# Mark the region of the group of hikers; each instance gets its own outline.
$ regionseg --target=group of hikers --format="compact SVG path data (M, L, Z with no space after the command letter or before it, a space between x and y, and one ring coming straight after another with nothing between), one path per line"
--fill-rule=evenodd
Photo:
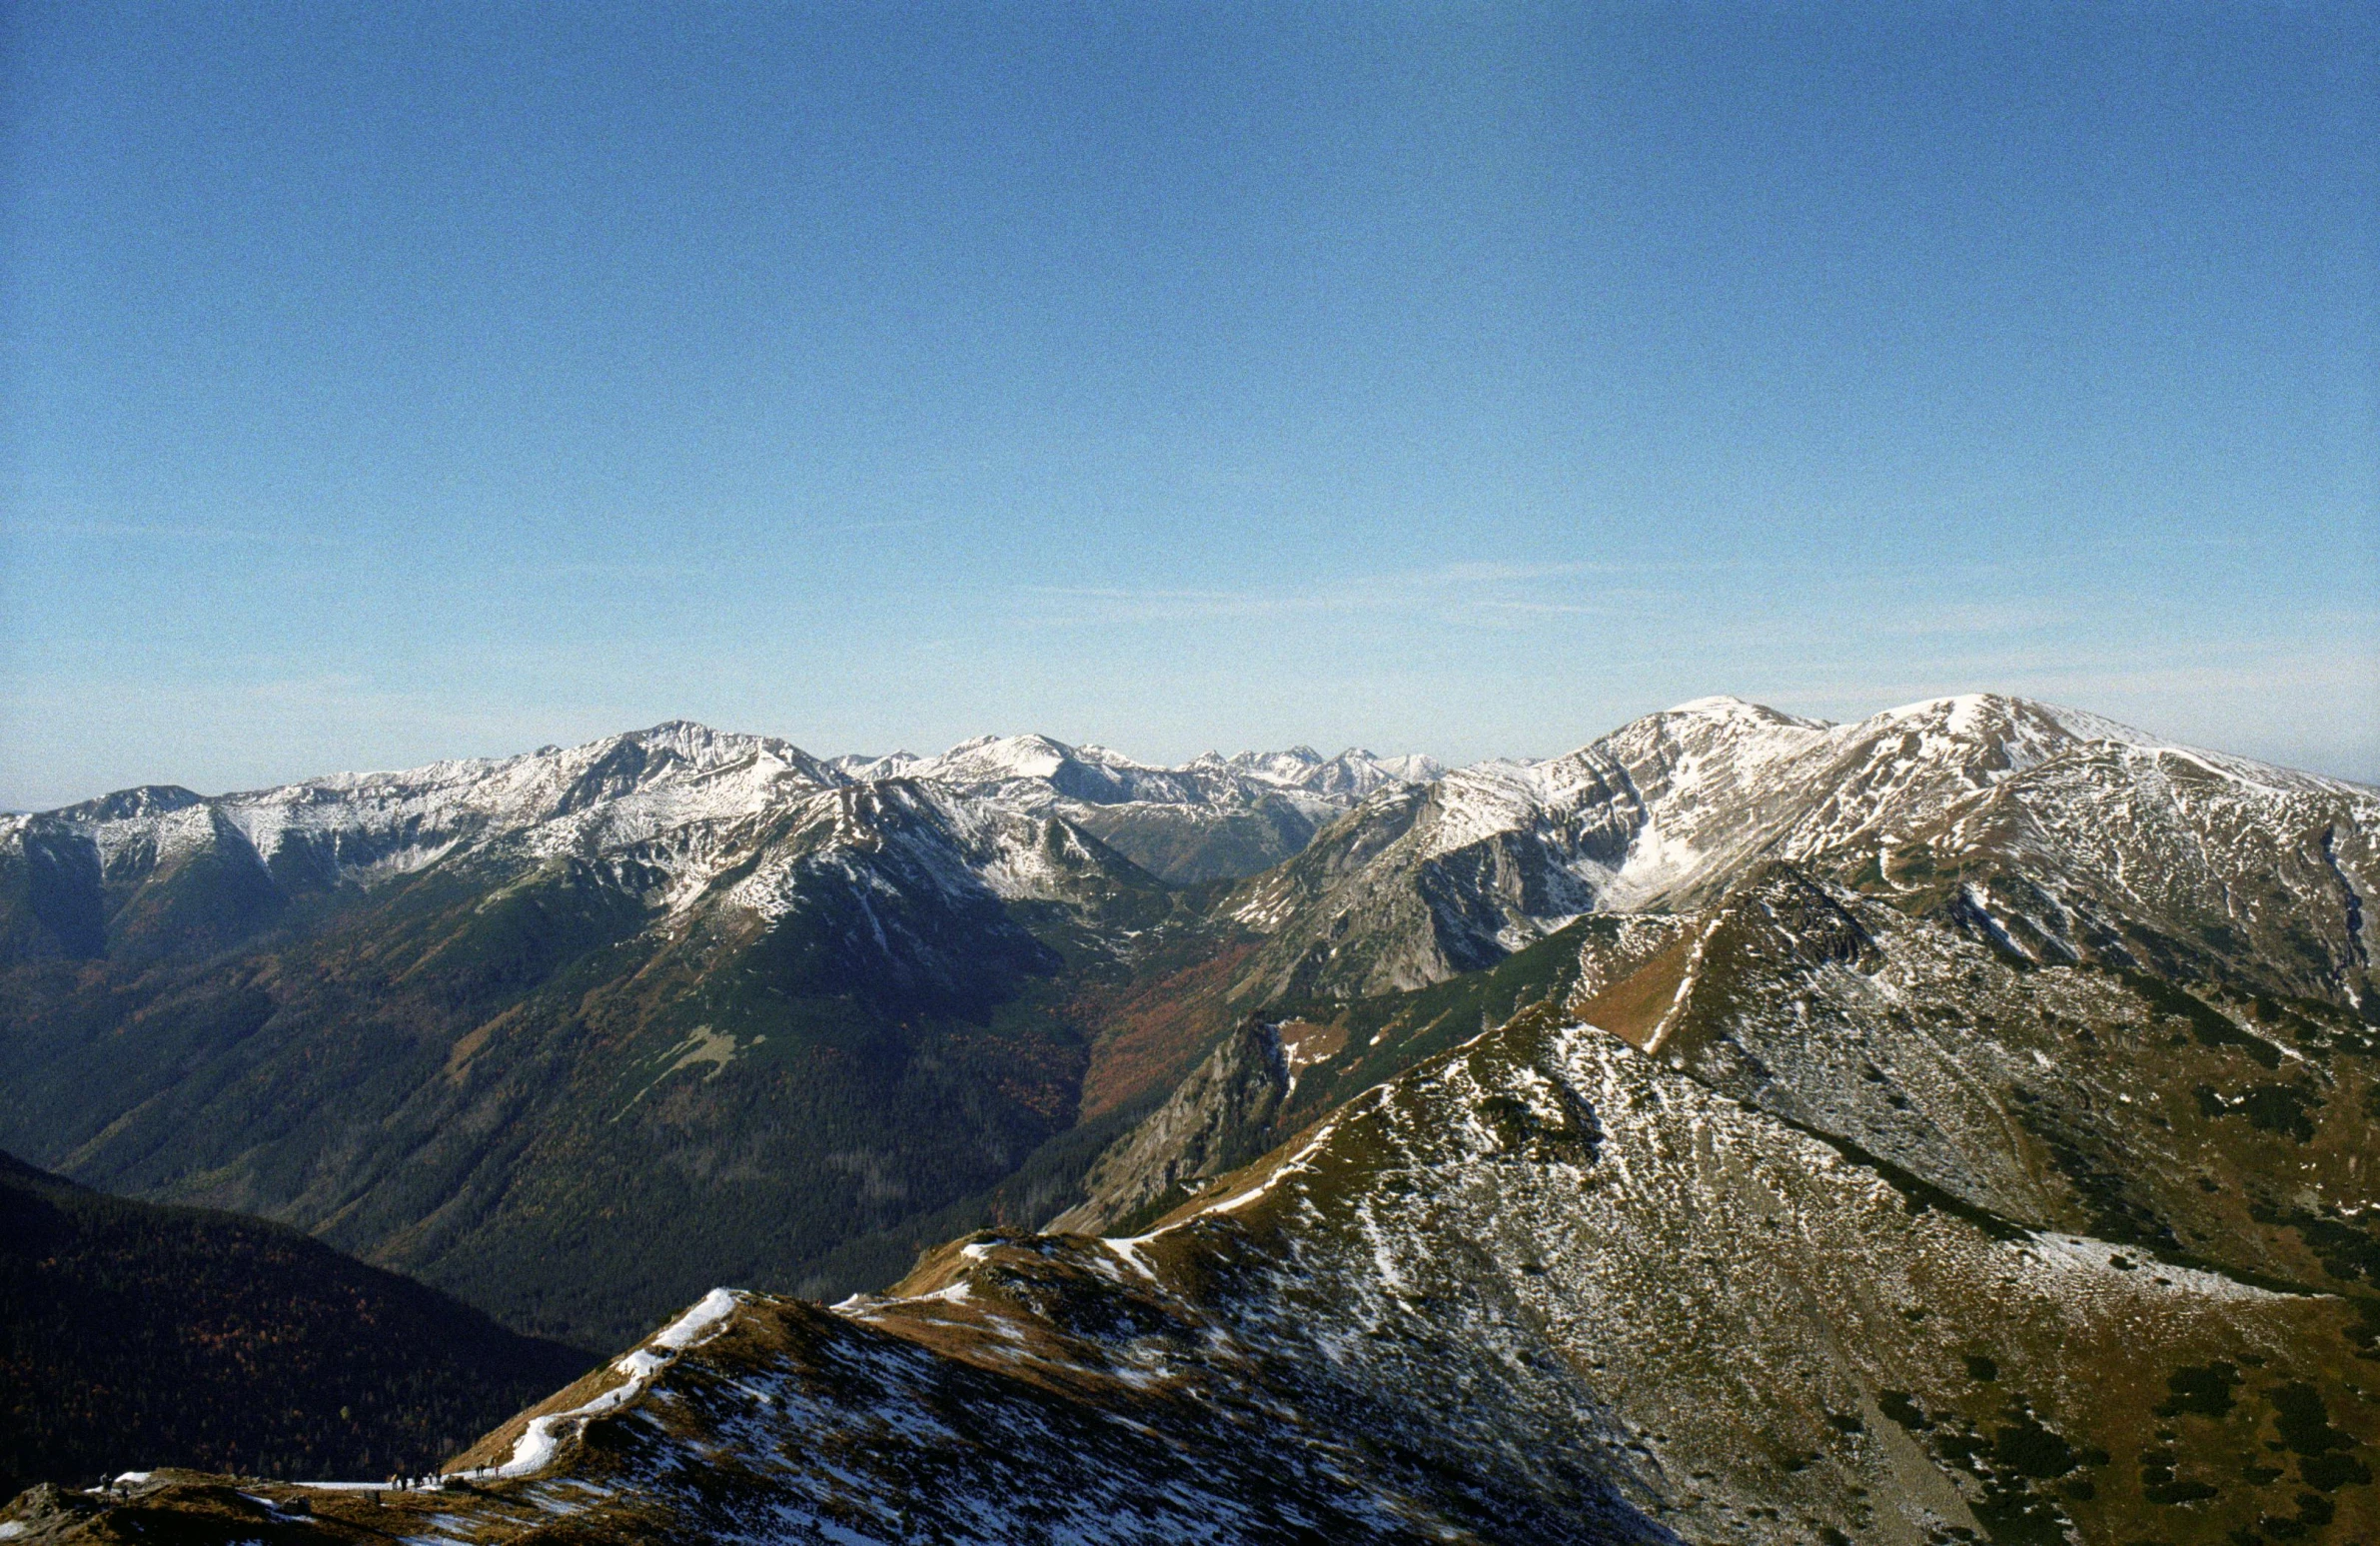
M384 1492L443 1491L451 1481L495 1476L496 1468L491 1466L453 1473L436 1472L417 1475L391 1475L381 1487L374 1490L374 1502L379 1503ZM112 1476L103 1476L92 1490L96 1493L119 1496L149 1479L150 1472L127 1472Z
M493 1465L470 1468L452 1472L441 1472L412 1477L392 1476L388 1481L386 1490L409 1491L423 1490L430 1491L444 1490L450 1484L495 1478L499 1473L497 1467Z

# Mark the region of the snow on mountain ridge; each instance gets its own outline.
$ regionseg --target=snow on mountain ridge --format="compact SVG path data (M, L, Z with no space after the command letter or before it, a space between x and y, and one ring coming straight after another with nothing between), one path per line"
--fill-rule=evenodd
M1100 747L1072 747L1043 736L980 737L931 758L906 753L821 760L780 739L723 732L678 719L576 746L492 759L443 760L407 770L335 773L277 786L202 796L170 785L127 790L57 810L11 816L0 822L0 841L20 840L30 823L72 826L91 838L103 866L170 864L215 841L234 840L271 865L287 846L312 850L331 883L370 883L420 869L456 851L508 842L535 856L585 855L653 842L667 834L728 827L848 783L898 778L930 780L1027 814L1051 815L1075 804L1243 805L1276 788L1334 814L1348 795L1394 779L1354 752L1326 763L1314 754L1242 754L1219 775L1200 766L1160 769ZM715 848L716 842L688 838L676 847ZM1317 788L1304 788L1285 758Z
M498 759L444 761L404 772L344 773L208 798L168 785L129 790L54 812L0 821L0 842L21 852L35 831L74 833L110 877L161 872L212 846L270 871L282 886L371 886L482 853L509 865L613 856L632 864L640 894L673 914L705 893L713 880L795 829L815 831L802 804L850 787L903 782L931 791L915 810L963 853L972 880L1005 897L1053 898L1067 886L1065 848L1096 838L1161 873L1193 878L1252 873L1302 849L1315 830L1387 789L1427 790L1381 815L1413 829L1371 860L1464 871L1446 882L1474 914L1465 929L1510 950L1586 911L1692 906L1758 859L1869 854L1878 873L1893 874L1910 842L2012 777L2087 754L2117 759L2135 783L2214 778L2245 802L2219 819L2243 830L2300 819L2307 800L2373 801L2361 786L2172 746L2093 715L1998 695L1965 695L1907 704L1846 725L1799 719L1730 697L1703 699L1639 720L1570 753L1537 762L1492 761L1449 773L1422 759L1383 760L1356 748L1327 760L1309 746L1155 768L1099 746L1074 747L1040 735L974 738L940 755L820 760L783 741L674 721L574 747ZM1237 901L1233 914L1270 933L1322 894L1284 883ZM2052 810L2027 816L2024 841L2083 852L2082 826ZM2350 842L2340 883L2361 887ZM2145 815L2133 827L2184 841ZM768 897L755 874L735 894ZM2190 809L2215 811L2207 796L2191 793Z
M1444 772L1434 760L1417 754L1389 760L1353 747L1328 760L1304 745L1281 752L1243 752L1227 758L1213 751L1175 767L1148 764L1098 745L1071 746L1040 735L976 738L935 757L906 761L899 773L967 786L1036 781L1048 783L1061 793L1095 802L1228 803L1250 799L1267 788L1324 795L1360 797L1378 786Z
M1251 883L1225 903L1230 915L1272 937L1246 991L1281 994L1367 993L1416 987L1489 963L1587 912L1696 911L1772 859L1913 892L1973 862L2004 878L1972 903L2055 959L2084 959L2126 930L2138 949L2170 949L2238 908L2225 885L2282 886L2346 932L2328 944L2271 938L2239 961L2292 991L2360 995L2361 919L2379 864L2367 855L2380 823L2380 790L2168 746L2100 717L1998 695L1969 695L1904 705L1846 725L1803 720L1732 699L1706 699L1641 719L1573 752L1537 763L1487 762L1440 777L1419 804L1364 805L1318 840L1312 858ZM2118 895L2127 872L2165 875L2151 900Z
M1308 789L1232 771L1154 769L1099 747L1074 748L1046 737L976 738L939 757L820 760L786 742L673 721L580 745L497 759L448 760L405 771L349 773L209 797L168 785L120 792L73 807L0 820L0 859L42 873L43 918L70 918L59 946L80 953L106 948L118 915L137 933L152 909L129 902L206 859L203 894L231 896L239 930L263 927L303 895L371 891L438 866L497 897L525 884L592 885L647 910L648 926L669 929L712 905L753 916L764 926L798 907L843 908L893 954L946 955L939 941L900 937L915 909L980 921L1005 900L1097 907L1137 881L1129 863L1188 880L1259 869L1300 848L1316 826L1352 802L1344 789L1388 782L1390 775L1343 759L1317 764Z

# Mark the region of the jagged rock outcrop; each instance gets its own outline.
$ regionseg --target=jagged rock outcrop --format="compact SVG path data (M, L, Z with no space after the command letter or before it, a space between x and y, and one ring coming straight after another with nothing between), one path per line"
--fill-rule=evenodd
M1282 1139L1274 1126L1292 1082L1278 1027L1259 1018L1246 1020L1202 1061L1156 1111L1104 1152L1084 1177L1085 1199L1055 1217L1045 1227L1052 1232L1102 1233L1129 1229L1184 1200L1203 1183L1247 1163Z

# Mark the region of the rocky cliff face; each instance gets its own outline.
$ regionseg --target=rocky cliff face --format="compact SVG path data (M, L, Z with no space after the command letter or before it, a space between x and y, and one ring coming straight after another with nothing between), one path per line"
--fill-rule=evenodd
M1258 1018L1246 1021L1199 1064L1156 1111L1101 1156L1084 1177L1085 1199L1049 1221L1048 1230L1096 1233L1128 1229L1173 1207L1207 1182L1247 1163L1282 1139L1275 1125L1291 1086L1290 1065L1277 1027Z

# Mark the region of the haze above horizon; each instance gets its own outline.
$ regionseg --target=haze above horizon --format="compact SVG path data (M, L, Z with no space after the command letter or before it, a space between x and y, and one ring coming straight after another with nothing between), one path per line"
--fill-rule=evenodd
M819 752L939 750L984 731L1036 731L1157 761L1300 742L1469 761L1567 751L1643 713L1719 692L1830 720L1970 689L2033 695L2219 750L2380 782L2380 9L1622 8L973 10L26 5L6 15L0 808L43 807L146 781L214 790L580 741L679 716Z

